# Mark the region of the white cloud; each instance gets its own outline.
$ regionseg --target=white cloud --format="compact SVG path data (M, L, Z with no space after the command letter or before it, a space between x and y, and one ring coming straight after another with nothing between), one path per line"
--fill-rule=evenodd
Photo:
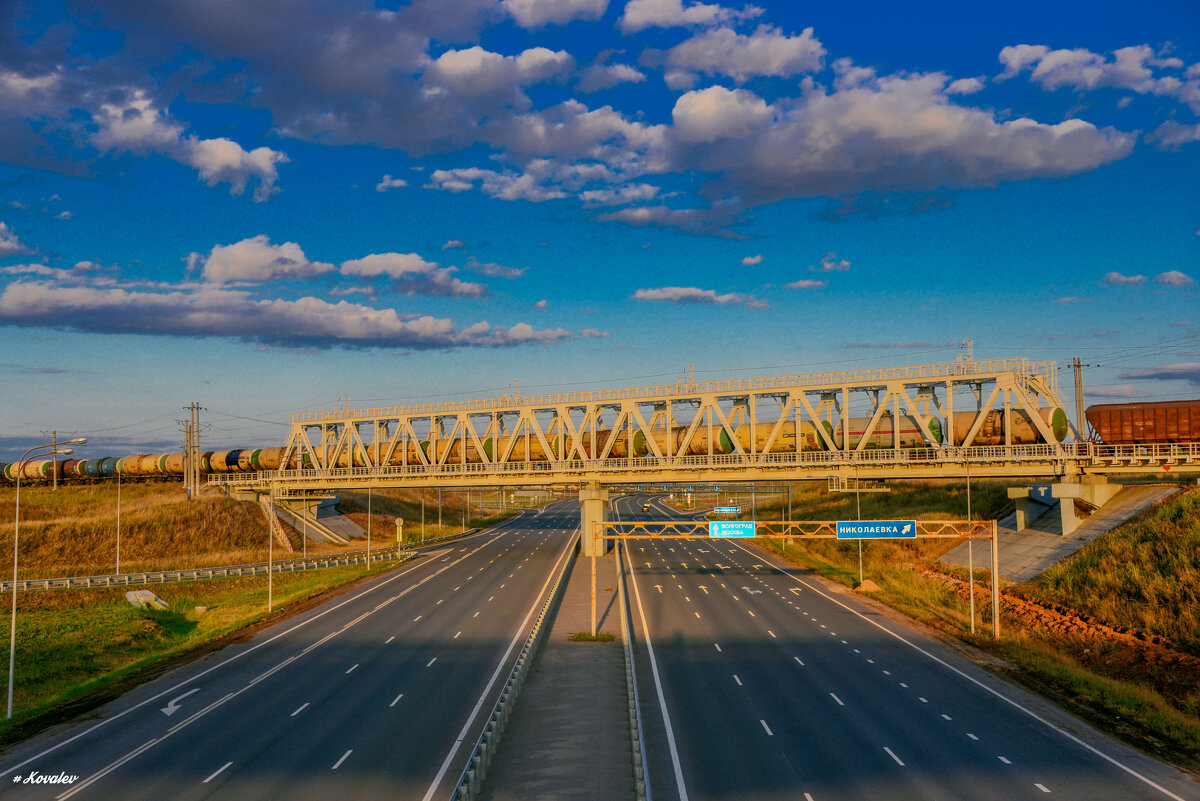
M53 216L55 219L64 221L72 219L73 213L70 211L64 210Z
M986 79L982 76L979 77L971 77L955 80L948 84L946 88L946 93L952 95L964 95L973 94L984 89Z
M717 5L697 2L690 4L685 8L681 0L629 0L619 21L620 28L625 33L633 33L649 27L667 27L717 25L724 22L751 19L764 13L761 8L749 5L739 11Z
M498 277L508 279L514 279L523 276L527 271L529 267L519 268L514 268L492 262L488 263L479 262L474 256L468 258L465 268L475 273L492 277Z
M535 308L539 310L543 310L547 308L547 300L543 299L535 303Z
M0 258L6 257L19 254L26 254L33 251L23 244L16 235L5 222L0 221Z
M609 332L603 331L593 328L585 328L580 331L580 338L606 338L614 336Z
M575 59L565 51L554 51L541 47L530 48L515 56L506 56L475 46L462 50L449 50L439 56L424 73L425 81L464 97L497 96L501 101L519 105L528 105L528 99L518 91L520 87L544 81L552 77L572 72L575 67Z
M469 297L483 297L488 291L485 285L474 282L465 282L453 276L457 269L453 267L440 268L436 262L428 262L416 253L394 253L369 254L362 258L341 262L342 275L371 279L381 277L393 278L395 291L409 295L423 295Z
M739 305L744 305L748 308L755 309L766 307L765 303L756 299L752 295L736 293L719 294L714 290L691 287L662 287L638 289L632 297L637 300L666 302L688 304Z
M851 263L845 259L838 259L837 254L831 251L824 256L821 261L819 266L810 266L809 271L832 272L845 272L850 269Z
M665 59L664 78L671 89L691 89L699 74L730 76L738 85L756 76L772 76L785 77L821 71L826 50L814 37L812 28L805 29L799 36L788 36L772 26L762 25L751 35L742 35L729 28L721 28L696 35L669 50Z
M285 154L263 146L247 152L240 144L226 138L200 139L194 136L184 136L184 127L155 106L143 90L138 89L128 93L124 102L102 103L94 118L99 128L91 137L92 143L103 152L159 153L196 169L209 186L228 182L232 194L241 195L252 180L258 181L252 197L256 201L263 201L276 191L277 165L288 161Z
M1053 301L1055 304L1066 305L1083 302L1090 302L1090 299L1086 298L1082 298L1075 296L1063 296Z
M757 255L744 257L741 261L742 266L748 267L760 264L763 260L762 254L755 254Z
M1178 59L1160 56L1147 44L1116 49L1111 58L1082 48L1053 50L1043 45L1021 45L1004 47L998 58L1005 68L998 79L1007 79L1029 70L1031 80L1049 91L1067 87L1077 90L1122 89L1138 93L1173 97L1188 105L1195 113L1200 113L1200 75L1193 74L1193 70L1182 71L1183 62ZM1177 71L1180 75L1160 74L1165 71Z
M1093 397L1121 399L1136 399L1149 397L1149 393L1130 384L1123 384L1104 387L1088 386L1087 391L1088 396Z
M1115 271L1107 272L1101 281L1108 286L1135 286L1144 284L1147 280L1146 276L1142 275L1137 275L1127 276Z
M611 189L589 190L580 193L580 198L585 204L594 205L616 205L639 202L644 202L654 199L659 191L659 187L643 183L621 185Z
M440 250L458 249L462 249L466 247L466 243L461 240L449 240L441 246Z
M1195 283L1194 279L1182 272L1177 270L1173 270L1158 274L1154 277L1155 282L1168 286L1179 288L1189 286Z
M567 197L567 193L559 189L548 187L532 173L499 172L480 168L460 168L433 171L425 188L437 188L457 193L479 188L487 195L505 200L524 200L538 202Z
M608 0L501 0L501 5L514 19L521 28L534 29L549 24L562 25L576 19L593 20L600 19L607 9Z
M17 282L8 285L0 295L0 322L25 326L46 326L49 319L58 327L91 332L200 337L232 337L250 341L287 346L375 348L440 348L466 346L498 347L529 343L547 343L575 336L564 328L537 330L523 322L509 327L493 326L484 321L459 329L452 319L413 314L402 315L392 308L377 308L343 300L333 304L313 296L290 300L253 297L249 292L205 284L192 291L135 292L120 288L106 289L85 286L63 287L44 282Z
M1200 387L1200 362L1181 362L1150 368L1127 371L1119 374L1121 380L1135 379L1146 380L1184 380L1195 386Z
M1200 141L1200 124L1190 125L1183 125L1168 119L1152 132L1146 135L1145 140L1148 144L1154 144L1159 150L1174 150L1185 144Z
M672 112L675 137L684 142L710 142L720 139L744 139L764 130L772 120L772 113L766 101L748 90L730 90L720 86L714 86L686 93L677 100Z
M789 289L804 289L821 288L827 285L827 281L823 280L809 279L803 279L791 282L784 286Z
M578 90L585 93L590 93L613 87L622 83L640 83L646 80L645 75L634 67L624 64L607 65L603 64L595 64L583 70L576 85Z
M294 242L287 242L277 245L271 244L268 235L262 234L228 245L218 245L213 247L208 257L204 258L202 276L206 281L214 283L261 282L285 279L300 279L309 278L334 270L334 265L309 261L300 246Z
M393 188L406 187L408 184L406 180L399 178L394 178L389 174L385 174L380 182L376 185L375 190L378 192L383 192Z

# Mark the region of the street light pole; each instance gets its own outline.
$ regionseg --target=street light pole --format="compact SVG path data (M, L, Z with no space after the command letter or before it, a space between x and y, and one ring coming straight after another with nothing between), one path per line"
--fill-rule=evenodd
M10 635L10 649L8 670L6 719L12 719L15 676L15 651L17 608L18 557L19 545L19 504L21 472L28 457L38 451L47 451L55 462L53 469L57 470L57 455L72 455L73 448L58 448L58 442L48 445L43 445L32 448L25 452L18 461L16 472L14 535L13 542L13 566ZM75 438L64 444L86 444L86 438Z

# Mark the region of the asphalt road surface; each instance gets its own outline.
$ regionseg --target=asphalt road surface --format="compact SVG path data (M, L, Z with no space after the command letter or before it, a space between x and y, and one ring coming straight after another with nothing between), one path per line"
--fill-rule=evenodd
M781 570L774 561L736 540L628 541L626 568L631 571L630 601L639 645L637 673L649 749L650 784L655 801L714 799L782 799L810 801L948 801L1038 799L1106 800L1200 798L1200 788L1180 772L1108 740L1044 701L983 671L935 641L798 572ZM616 500L614 517L621 520L680 517L656 500L642 513L643 496Z
M5 799L100 799L189 801L208 798L361 801L368 799L444 799L450 796L525 638L553 576L561 568L578 525L578 504L565 502L520 515L483 534L430 549L425 557L389 572L345 594L143 686L103 708L89 720L56 729L9 750L0 761L0 795ZM71 784L30 784L29 776L78 776Z

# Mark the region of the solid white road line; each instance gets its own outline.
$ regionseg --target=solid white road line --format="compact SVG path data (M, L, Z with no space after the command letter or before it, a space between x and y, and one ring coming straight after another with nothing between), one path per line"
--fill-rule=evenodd
M290 717L294 717L302 711L309 706L309 702L306 702L298 708L292 713L291 713Z
M779 568L774 568L793 581L813 590L835 604L906 645L998 699L1016 709L1084 749L1175 801L1186 800L1128 766L1046 719L1009 697L949 663L877 621L871 619L812 584ZM738 543L729 544L753 556L744 546Z
M773 732L765 721L765 720L760 719L760 723L766 732L768 736L773 736Z
M391 635L385 642L386 645L395 639L395 635Z
M831 692L829 695L834 699L837 704L841 706L845 706L844 702L835 694Z
M206 784L216 777L233 764L233 762L229 761L206 778L201 782Z
M905 764L895 753L891 751L891 749L885 746L884 749L893 760L900 766L905 766Z
M400 693L389 705L389 709L390 708L394 707L398 701L402 699L404 694Z
M339 760L332 766L331 770L337 770L348 757L352 753L353 749L350 749L345 752Z
M436 662L438 657L434 657L428 662L426 666L427 668L431 666Z
M347 675L354 671L359 665L357 663L347 670L345 672Z

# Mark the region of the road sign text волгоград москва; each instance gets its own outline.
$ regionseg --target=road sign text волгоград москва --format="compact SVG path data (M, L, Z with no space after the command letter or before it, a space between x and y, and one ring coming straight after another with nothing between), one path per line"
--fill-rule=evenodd
M838 521L836 525L836 535L838 539L912 538L916 538L916 528L915 521L909 520L889 521L873 520L871 521Z
M727 521L725 522L714 522L710 523L709 528L710 537L755 537L755 523L751 521Z

